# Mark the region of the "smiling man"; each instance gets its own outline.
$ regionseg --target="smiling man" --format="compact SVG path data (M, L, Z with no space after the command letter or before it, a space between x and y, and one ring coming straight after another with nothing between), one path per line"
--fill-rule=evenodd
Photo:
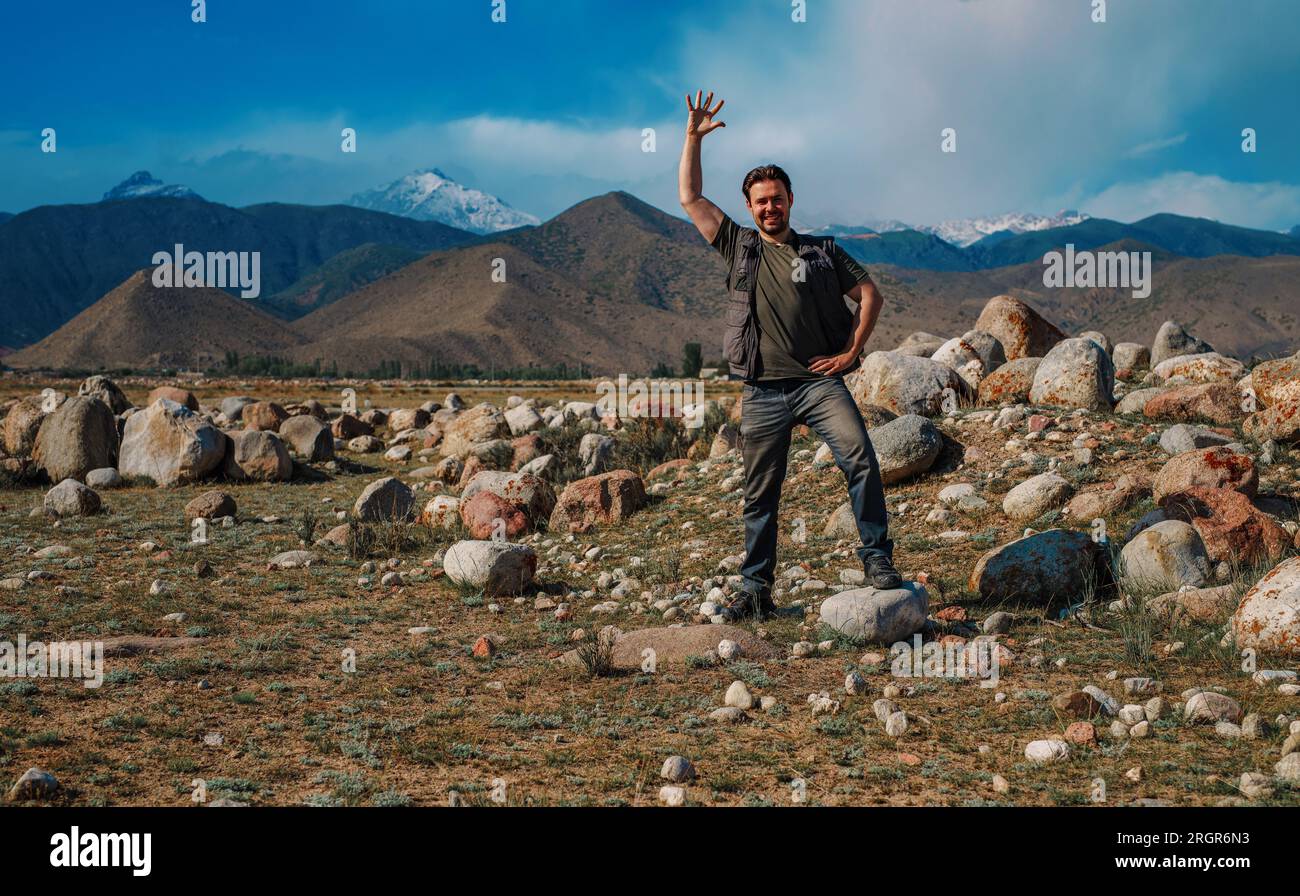
M679 200L691 221L728 264L724 351L731 373L744 379L741 436L745 473L744 507L746 558L740 570L745 583L724 608L723 615L732 620L753 616L761 619L775 610L772 594L776 561L777 515L793 426L806 423L826 442L845 477L862 546L858 551L868 582L878 588L899 588L902 580L893 565L881 473L862 418L842 376L856 368L883 302L868 274L829 238L796 234L789 225L794 195L788 174L775 164L755 168L744 177L741 188L757 229L741 227L702 194L701 143L704 136L726 124L714 119L724 104L698 92L694 100L687 96L688 120L679 173ZM851 312L844 300L846 296L857 306Z

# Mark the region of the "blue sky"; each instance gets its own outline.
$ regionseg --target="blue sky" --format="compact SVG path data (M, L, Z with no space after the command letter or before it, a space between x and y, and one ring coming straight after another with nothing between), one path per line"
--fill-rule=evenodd
M506 23L491 22L492 0L313 0L211 0L206 24L191 23L188 1L74 2L4 5L0 119L0 210L14 212L45 203L89 202L139 168L233 206L262 201L335 202L418 168L434 166L544 218L590 195L622 188L676 214L675 177L686 90L713 89L727 99L724 128L705 141L705 191L734 215L741 213L739 178L754 164L779 161L794 177L796 220L807 225L894 217L917 223L1011 211L1051 212L1066 206L1126 221L1167 210L1276 230L1300 224L1300 5L1296 0L1108 0L1106 23L1090 22L1092 0L807 0L807 22L792 23L790 0L506 0ZM341 154L338 134L345 125L358 129L358 153ZM40 153L40 130L57 128L59 152ZM1259 152L1240 152L1243 127L1257 129ZM957 130L957 153L940 153L940 130ZM642 152L642 129L656 129L657 152Z

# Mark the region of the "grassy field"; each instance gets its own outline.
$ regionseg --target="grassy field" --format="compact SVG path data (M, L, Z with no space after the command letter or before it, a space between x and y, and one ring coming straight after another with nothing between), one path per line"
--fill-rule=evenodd
M1300 700L1252 683L1234 650L1218 646L1223 623L1176 627L1150 613L1108 613L1102 604L1061 620L1058 607L989 606L968 590L968 575L982 552L1019 536L1023 528L1000 513L1001 495L1036 469L1026 466L1000 471L1007 436L961 420L942 424L950 438L986 449L990 459L958 468L960 452L940 471L887 489L899 567L908 578L926 574L933 613L979 621L998 608L1018 616L1004 643L1016 656L995 690L969 681L898 679L870 656L888 649L836 640L831 652L788 659L792 642L831 637L817 623L817 593L778 596L789 612L753 627L787 659L664 667L656 673L593 677L557 658L575 645L575 632L613 624L626 631L664 624L649 603L690 589L701 598L720 573L719 562L743 550L739 491L719 484L740 469L735 454L687 468L685 479L621 525L580 536L539 533L526 539L539 551L541 592L496 601L447 581L437 559L458 534L411 525L385 527L369 557L313 547L320 561L306 569L268 571L268 558L319 538L372 480L412 468L368 454L312 479L274 485L207 483L166 490L138 484L104 493L105 513L55 522L28 515L44 494L38 486L0 490L0 578L42 573L19 590L0 591L0 638L50 641L140 635L197 640L109 659L102 688L65 680L13 679L0 682L0 763L9 782L35 764L56 774L69 804L189 805L200 781L208 801L223 797L255 804L445 805L454 789L469 803L489 803L497 778L509 804L653 805L664 758L684 754L699 770L687 802L711 805L789 805L794 778L807 782L807 802L830 805L1091 805L1102 778L1110 806L1145 798L1199 806L1238 797L1242 771L1272 772L1285 730L1260 739L1226 738L1171 714L1145 739L1107 738L1108 720L1095 720L1101 745L1076 749L1067 762L1039 767L1024 759L1026 742L1064 732L1068 723L1050 698L1095 683L1124 703L1123 677L1157 677L1171 703L1186 687L1219 687L1265 719L1300 716ZM779 570L796 562L829 585L857 566L852 543L821 535L825 519L847 496L837 468L811 464L817 439L800 435L785 488ZM1163 455L1142 439L1158 429L1144 421L1115 418L1092 465L1060 467L1079 488L1133 471L1155 472ZM374 406L413 406L454 389L470 404L514 394L581 399L591 384L442 384L358 386ZM339 401L336 382L191 383L204 403L226 395ZM192 545L183 512L186 502L214 487L234 496L239 524L213 528L209 545ZM972 482L990 505L942 526L923 521L944 484ZM708 719L736 679L777 703L734 725ZM904 736L888 737L870 705L890 685L913 723ZM1294 452L1262 472L1261 492L1298 497ZM590 611L610 596L597 577L620 569L641 583L611 614ZM47 385L75 394L77 381L34 382L5 377L0 395L30 394ZM842 703L838 714L812 717L806 698L823 690ZM866 696L845 694L844 676L856 668L870 683ZM1153 505L1148 501L1107 522L1116 534ZM485 633L499 646L492 659L475 659L470 648ZM152 383L124 378L118 383L139 403ZM1281 789L1266 802L1300 806L1300 791ZM378 579L390 567L405 574L403 586L381 587ZM1259 668L1295 668L1295 658L1260 657ZM41 560L32 551L65 544L71 555ZM807 541L789 539L796 517L807 521ZM1069 441L1033 447L1069 458ZM1259 572L1245 568L1235 574L1243 591ZM956 527L970 535L953 543L936 536ZM549 606L564 601L574 613L560 620ZM1009 793L994 791L993 775L1008 779ZM595 545L604 549L597 561L581 559Z

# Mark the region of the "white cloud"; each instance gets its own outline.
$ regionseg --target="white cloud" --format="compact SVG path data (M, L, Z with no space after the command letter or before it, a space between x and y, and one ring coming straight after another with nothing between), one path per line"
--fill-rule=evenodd
M1082 202L1093 215L1129 222L1160 212L1215 219L1227 223L1262 229L1286 230L1300 222L1300 186L1278 182L1252 183L1229 181L1217 176L1183 171L1168 173L1149 180L1116 184Z
M1185 132L1174 136L1138 144L1127 151L1126 156L1131 157L1138 157L1152 154L1172 147L1181 145L1186 142L1189 135Z

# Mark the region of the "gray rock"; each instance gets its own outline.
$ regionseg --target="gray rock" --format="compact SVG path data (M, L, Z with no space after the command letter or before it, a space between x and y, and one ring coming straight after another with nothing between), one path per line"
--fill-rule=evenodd
M1107 411L1111 410L1114 387L1114 367L1108 354L1093 339L1065 339L1052 347L1036 370L1029 397L1033 404Z
M858 404L880 406L900 415L911 414L934 416L942 412L946 390L950 388L958 399L970 398L971 388L952 368L931 359L892 352L873 352L866 357L860 369L845 378L845 382Z
M515 543L483 540L465 540L452 545L444 555L443 566L448 577L453 583L481 588L487 596L502 596L519 594L532 583L537 567L537 556L530 546Z
M1184 423L1180 423L1172 426L1162 433L1159 443L1161 449L1170 455L1174 455L1197 449L1229 444L1230 439L1203 427Z
M660 774L661 778L674 783L684 783L695 779L696 771L692 763L687 759L679 755L674 755L667 758L662 766Z
M332 432L327 425L313 416L305 414L287 418L280 424L278 433L281 439L302 459L309 462L322 462L334 459L334 441Z
M1131 587L1176 589L1184 585L1200 587L1208 583L1210 576L1210 562L1201 537L1191 525L1178 520L1166 520L1146 528L1125 545L1121 552L1124 582Z
M1212 352L1213 348L1207 343L1193 336L1180 324L1174 321L1165 321L1158 330L1150 352L1150 362L1153 367L1170 358L1180 355L1198 354Z
M66 400L42 419L35 439L32 456L37 466L44 470L51 481L56 482L66 479L83 480L90 470L117 465L118 455L118 432L114 416L108 405L98 399L84 396L76 396Z
M1232 697L1212 691L1200 691L1189 698L1184 706L1184 720L1192 724L1214 724L1225 722L1236 725L1243 719L1243 713L1239 704Z
M88 487L95 489L108 489L120 487L124 481L116 469L111 467L104 467L89 471L86 476L85 483Z
M107 406L113 415L119 415L131 407L131 403L121 389L108 377L101 375L93 375L86 378L81 384L78 390L79 395L99 400Z
M1005 634L1009 633L1016 618L1010 613L1002 611L996 611L988 616L983 622L981 627L984 634L989 635Z
M60 782L50 773L38 767L31 767L18 779L9 791L8 798L12 801L24 801L46 799L56 796L61 790Z
M356 501L353 508L353 517L364 522L374 522L409 519L415 511L415 498L411 489L395 477L385 477L368 484Z
M869 431L869 436L876 454L884 484L888 485L929 470L943 449L943 438L939 431L929 419L915 414L906 414Z
M1087 533L1072 530L1054 529L1032 534L989 551L978 560L967 585L987 600L1026 600L1042 606L1057 599L1075 601L1090 587L1101 587L1109 582L1109 567L1103 551Z
M1003 511L1013 520L1023 521L1035 519L1048 511L1057 509L1065 505L1073 493L1073 486L1066 480L1054 472L1046 472L1030 478L1011 489L1005 496L1003 502Z
M194 482L216 471L220 466L226 453L227 436L185 405L160 397L146 408L132 414L126 419L118 464L118 471L125 477L137 476L148 479L160 486L169 486Z
M101 502L99 495L92 489L73 479L64 479L45 494L43 504L45 510L61 517L81 516L94 514L100 510Z
M229 396L222 399L218 406L222 414L231 422L237 422L241 419L244 408L256 402L254 398L247 396Z
M904 582L903 586L897 589L881 590L871 587L842 591L823 602L820 611L820 621L836 631L851 638L886 644L890 644L907 639L923 627L928 611L928 594L925 587L915 582Z
M1118 371L1139 369L1149 367L1150 363L1150 350L1145 346L1137 343L1123 342L1115 345L1111 353L1114 365Z
M582 437L579 446L579 458L584 466L584 476L592 476L607 470L616 444L612 437L597 433L588 433Z
M1134 390L1126 394L1116 405L1113 411L1117 414L1125 414L1142 415L1146 403L1152 398L1166 391L1167 387L1152 387Z
M838 506L829 517L823 531L824 535L836 539L857 538L859 534L856 523L856 519L850 503L846 501Z

